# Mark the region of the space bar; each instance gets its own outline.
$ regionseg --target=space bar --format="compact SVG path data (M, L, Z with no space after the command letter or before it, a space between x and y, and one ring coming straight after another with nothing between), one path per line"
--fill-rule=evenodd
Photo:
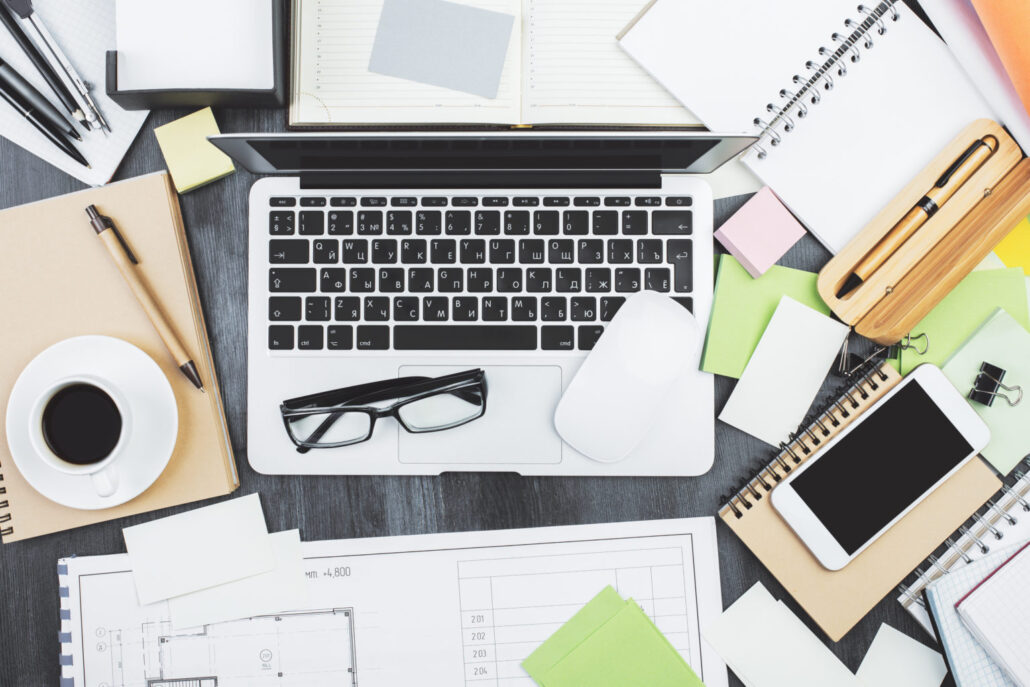
M394 350L535 350L537 346L537 326L511 325L394 325Z

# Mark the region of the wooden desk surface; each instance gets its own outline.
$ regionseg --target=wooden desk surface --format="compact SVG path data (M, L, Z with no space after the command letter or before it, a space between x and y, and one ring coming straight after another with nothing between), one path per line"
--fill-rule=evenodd
M708 474L695 478L524 478L509 474L462 473L433 477L287 477L256 474L246 461L246 364L247 192L256 177L239 170L234 175L180 197L241 477L239 495L260 492L270 532L299 527L303 541L308 540L526 527L715 515L722 495L748 471L747 465L768 455L767 446L724 423L716 423L716 464ZM58 598L56 564L58 557L125 552L121 528L156 517L148 514L0 546L0 685L7 687L51 686L58 684ZM83 184L0 138L0 209L81 189ZM720 523L718 529L723 602L728 605L757 581L762 581L775 597L784 599L818 634L818 629L735 536ZM840 642L830 648L855 671L882 621L930 645L932 641L891 596L884 600ZM152 112L116 175L116 180L165 169L152 129L189 111ZM219 110L215 113L223 132L282 131L286 125L283 111ZM817 271L830 255L808 235L781 262L789 266ZM747 198L738 197L715 202L716 227L731 215ZM723 406L733 386L733 380L716 377L716 410ZM184 507L163 512L162 516L192 508ZM741 685L731 673L730 685Z

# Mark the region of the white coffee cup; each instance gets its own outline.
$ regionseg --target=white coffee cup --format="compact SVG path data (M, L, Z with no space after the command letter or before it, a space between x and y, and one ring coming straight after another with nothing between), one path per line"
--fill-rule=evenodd
M76 375L61 379L53 383L37 397L29 416L29 435L31 443L38 457L51 468L64 473L74 475L89 475L97 495L103 497L112 496L117 490L119 481L117 471L114 464L121 454L128 442L132 427L130 408L124 396L111 382L92 375ZM121 416L121 431L117 442L107 456L96 462L88 464L76 464L63 459L52 451L44 435L43 422L44 411L52 398L62 390L77 384L85 384L95 386L107 394L113 401Z

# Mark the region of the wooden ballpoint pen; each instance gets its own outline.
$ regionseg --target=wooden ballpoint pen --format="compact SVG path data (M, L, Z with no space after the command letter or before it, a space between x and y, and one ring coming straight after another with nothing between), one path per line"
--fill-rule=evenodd
M125 280L182 372L197 388L203 390L203 385L196 366L149 291L141 280L137 269L138 261L110 218L99 213L95 205L91 205L86 208L86 213L93 228L111 256Z
M998 148L998 139L989 135L974 142L944 173L933 186L889 232L861 260L836 294L836 298L844 298L863 283L931 217L950 199Z

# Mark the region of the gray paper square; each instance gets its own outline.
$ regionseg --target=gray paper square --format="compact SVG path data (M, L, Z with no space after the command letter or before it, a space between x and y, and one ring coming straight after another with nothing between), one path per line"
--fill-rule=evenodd
M383 6L368 68L373 72L461 91L489 98L496 98L514 19L512 15L481 9L442 0L386 0Z

